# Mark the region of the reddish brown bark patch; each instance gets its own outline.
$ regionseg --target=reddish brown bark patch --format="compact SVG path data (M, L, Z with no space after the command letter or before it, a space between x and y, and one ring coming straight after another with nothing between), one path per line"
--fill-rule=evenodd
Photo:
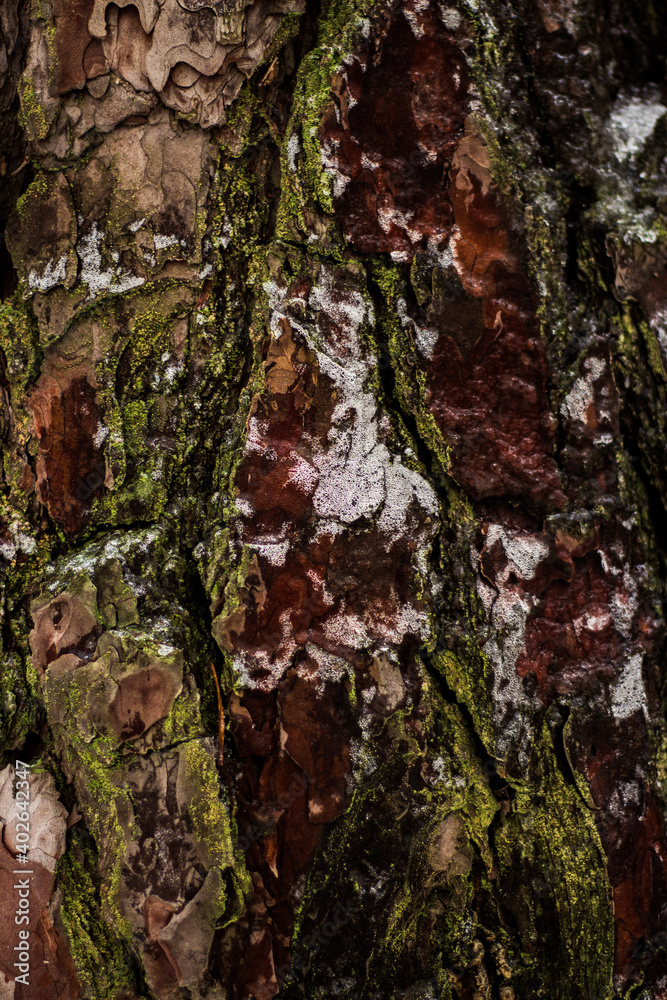
M302 334L283 317L281 337L266 344L266 391L254 400L250 418L250 442L237 474L240 542L259 550L246 569L241 605L229 615L215 619L214 632L227 651L242 657L255 684L268 689L289 663L297 648L309 644L349 662L356 660L355 641L341 621L346 614L362 621L368 643L388 637L403 605L412 603L413 557L419 538L429 531L425 512L416 501L406 510L405 523L390 534L373 525L362 509L355 518L355 504L363 504L366 496L355 480L364 476L365 468L346 472L345 456L336 452L339 430L331 424L339 393L330 376L320 369L313 351L309 350ZM335 288L330 290L332 306L316 316L321 337L341 346L340 366L348 360L344 346L348 335L340 318L355 300ZM321 512L325 501L316 495L322 480L340 462L336 490L349 495L343 523L334 527ZM352 434L358 415L351 405L348 421ZM350 363L360 363L350 351Z
M290 671L276 696L250 692L230 704L231 723L241 761L236 783L239 791L241 840L252 875L256 895L245 917L240 921L238 932L244 939L240 995L273 997L289 966L290 943L298 897L298 884L312 861L323 826L341 815L347 801L347 778L350 768L348 737L351 722L337 685L318 686L316 663L311 663L312 677L308 677L308 663L302 663L298 671Z
M430 406L448 443L452 444L452 472L474 499L501 496L513 497L532 508L561 508L565 502L553 456L554 446L552 422L546 388L547 366L536 317L534 291L524 272L525 249L510 210L492 177L486 146L471 126L454 154L449 188L455 226L451 244L455 268L463 289L459 290L452 272L453 291L446 292L443 328L431 356ZM476 332L470 322L469 296L481 300L481 323Z
M540 531L527 519L504 508L495 515L501 522L484 524L486 540L479 557L481 574L503 598L512 597L523 602L527 613L523 648L516 662L516 670L521 679L533 674L537 697L545 706L558 696L601 691L618 678L624 662L639 651L655 655L657 647L657 622L642 593L640 559L630 531L619 517L602 526L586 521Z
M29 987L17 983L13 1000L77 1000L81 995L81 988L67 941L59 929L51 924L47 908L40 916L31 939L32 961Z
M623 639L615 627L612 612L612 597L622 600L625 595L617 594L613 579L604 572L596 544L594 539L573 557L562 548L560 554L565 571L564 578L553 580L541 595L541 602L527 622L524 650L517 663L517 673L523 678L531 671L536 678L538 695L545 701L549 701L557 694L574 694L585 689L596 689L600 680L612 680L617 672L618 658L623 646Z
M453 336L445 330L437 341L431 362L429 383L430 406L446 441L452 446L452 474L475 500L496 496L515 498L533 507L562 507L564 499L553 457L553 433L546 392L547 370L542 346L530 305L530 292L526 281L519 275L512 275L500 264L485 275L490 283L484 298L484 312L488 318L482 328L465 335L468 343L478 336L470 351L461 352L460 331L466 331L470 307L464 302L460 313L453 302ZM500 328L489 327L491 321Z
M327 158L335 168L345 189L335 201L336 213L349 240L363 253L391 252L399 260L411 260L415 252L444 242L452 229L452 209L443 180L462 129L467 109L468 69L462 53L430 7L424 11L409 10L411 18L420 21L421 37L417 36L402 9L395 12L385 35L349 65L347 72L335 81L336 100L322 122L322 142Z
M308 781L308 817L310 822L319 825L331 822L341 813L346 802L346 778L350 770L349 741L345 731L346 716L337 711L335 693L326 689L318 692L317 663L311 663L312 679L305 679L301 674L291 673L281 688L279 701L283 734L281 744L288 754L306 776ZM305 662L300 665L301 670L308 670Z
M57 58L57 70L52 86L53 94L63 94L73 89L81 89L87 80L83 64L84 53L92 38L88 29L88 23L94 7L94 0L55 0L54 6L55 34L55 47Z
M106 470L102 447L95 441L99 428L99 420L95 391L85 377L77 377L61 386L55 378L43 374L29 402L39 440L38 474L37 487L40 499L47 507L52 518L71 536L80 532L87 522L92 501L103 492Z
M464 40L445 30L433 7L395 12L384 36L350 64L336 82L332 102L321 129L324 158L341 190L334 203L336 213L351 244L364 253L390 252L395 260L409 262L429 275L427 301L420 295L423 311L415 310L417 326L426 319L432 346L428 353L426 400L450 449L452 474L475 500L506 495L536 508L560 509L565 501L553 456L554 441L547 389L547 365L536 317L535 295L525 272L525 248L518 223L492 176L487 149L468 110L469 77L463 50Z
M238 927L225 938L224 977L238 996L273 997L289 968L290 942L302 885L324 826L335 820L348 805L352 738L359 730L347 696L350 685L377 684L375 697L363 702L368 724L396 710L406 696L401 671L408 669L419 641L422 604L416 593L415 551L429 543L437 507L426 483L390 451L390 426L365 385L375 365L360 334L365 308L355 272L323 267L315 282L301 278L271 293L281 302L270 320L271 338L265 343L265 391L252 402L245 455L237 473L239 517L234 531L247 554L236 601L214 606L216 638L233 658L246 691L229 703L230 724L240 758L234 780L239 802L239 825L255 895ZM386 662L374 664L373 651L383 650ZM304 330L317 330L310 344Z

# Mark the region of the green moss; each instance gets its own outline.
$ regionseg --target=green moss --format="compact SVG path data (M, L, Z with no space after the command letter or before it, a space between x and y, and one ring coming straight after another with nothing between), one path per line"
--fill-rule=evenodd
M13 298L0 303L0 347L6 363L6 373L17 396L17 406L22 403L21 397L27 385L38 377L41 358L38 329L30 306L23 301L17 293Z
M169 715L161 724L162 729L161 734L162 738L166 744L174 744L189 740L203 738L207 733L201 717L200 703L201 699L199 691L193 683L192 688L184 688L183 692L177 697Z
M157 367L159 366L162 354L173 350L172 336L175 321L182 311L180 302L173 303L168 302L165 310L161 295L152 294L148 300L137 304L137 309L130 326L129 342L125 352L128 362L128 383L125 389L133 396L139 396L150 387Z
M32 663L29 639L32 624L28 610L30 590L42 573L44 564L48 558L48 545L41 538L33 553L25 563L15 563L3 573L0 583L0 770L13 759L13 751L22 746L29 732L37 732L40 727L40 686ZM0 517L22 529L26 527L7 503L0 500Z
M230 824L226 807L219 799L220 790L216 766L212 756L198 740L185 744L185 782L189 792L188 811L198 843L208 852L207 863L208 867L216 866L224 868L233 866L234 862Z
M269 66L268 74L286 44L298 35L303 14L299 13L288 13L281 17L279 28L273 40L264 53L256 68L252 79L245 82L239 95L226 111L226 125L230 136L234 142L236 156L240 152L238 148L239 140L248 140L250 124L257 113L268 123L269 119L268 110L259 97L257 82L263 83L265 75L261 73L261 67ZM232 151L227 142L224 135L221 140L222 149Z
M545 180L542 174L537 174L543 185L543 190L537 195L536 200L544 199L549 208L543 211L534 205L528 206L525 211L526 235L529 250L528 261L530 274L540 292L537 311L541 334L551 356L550 360L554 368L562 367L564 354L571 342L573 333L583 318L583 305L575 306L568 299L563 273L566 257L567 229L564 220L568 207L568 200L561 192L557 202L547 194ZM555 411L561 400L554 397L551 406Z
M490 754L494 754L495 746L495 728L493 721L491 698L484 696L480 697L480 693L493 690L493 669L487 658L475 648L472 660L467 661L450 651L437 651L432 654L432 661L437 670L441 673L456 696L458 703L465 706L470 712L475 722L475 726ZM471 635L469 642L472 647L475 641Z
M663 457L665 436L667 432L667 386L660 356L653 332L633 304L625 303L620 313L612 319L615 344L612 361L619 382L625 385L628 412L632 414L636 427L636 438L645 474L667 506L667 482ZM616 456L620 471L620 490L623 497L633 507L642 530L642 538L652 538L655 529L651 523L644 484L623 446L623 442L619 441ZM655 562L656 553L647 550L646 560L651 564ZM654 581L656 594L663 591L656 575ZM652 573L661 573L656 565Z
M277 225L278 239L293 240L296 233L307 237L312 235L313 205L331 215L333 204L332 182L323 165L319 134L322 117L331 96L332 77L360 36L364 18L373 7L369 0L330 0L324 4L318 23L317 43L300 64L296 83L292 116L282 146L282 173L281 196ZM344 246L332 228L324 240L328 253L343 254ZM298 143L300 163L298 172L289 168L289 152L294 150L294 142Z
M233 667L227 646L225 631L227 624L237 611L242 613L250 593L258 587L261 576L255 550L248 546L243 546L239 557L222 572L222 563L226 556L226 549L218 547L213 559L209 580L212 584L210 593L213 601L222 604L219 614L212 621L212 633L225 657L226 667L222 677L227 690L239 691L239 678ZM227 532L221 536L222 543L226 546Z
M78 799L89 829L98 845L104 845L99 892L102 918L109 921L114 933L129 940L130 934L129 926L120 909L118 892L120 884L122 860L129 831L123 828L133 814L130 795L124 790L116 740L98 734L90 724L91 701L96 699L96 687L100 680L94 662L76 671L58 676L47 673L42 696L56 747L66 774L72 775ZM60 579L54 592L69 591L101 624L102 618L97 607L97 591L87 573L75 570L69 579ZM34 602L38 606L52 594L47 591Z
M84 704L84 693L78 690L74 683L68 686L69 722L64 728L55 727L59 750L67 773L74 775L75 785L87 825L97 845L103 845L104 851L100 864L101 873L99 894L102 918L109 923L116 937L131 940L131 931L127 918L121 913L119 893L122 865L127 840L122 821L133 815L130 794L122 788L122 770L117 763L117 748L115 743L103 737L98 737L87 743L82 739L75 721Z
M115 525L138 519L155 520L165 513L170 496L186 492L175 485L179 480L179 459L186 445L187 431L181 418L183 408L177 391L179 375L176 369L168 381L162 374L164 354L173 354L173 332L175 323L182 318L188 293L176 287L158 293L154 290L131 297L129 330L121 350L116 346L97 367L96 375L101 386L100 401L109 415L109 435L107 447L107 462L115 470L113 490L93 503L93 519ZM104 311L108 319L123 328L128 305L111 302ZM172 438L175 424L178 450L152 447L150 439L168 433ZM121 399L116 398L118 367L122 361Z
M394 404L414 418L420 438L427 446L434 461L436 475L450 472L450 447L444 438L427 404L429 392L427 369L418 362L418 353L409 324L404 327L399 318L399 300L405 297L407 290L398 266L386 263L382 258L368 258L367 267L370 280L382 294L383 308L379 311L377 320L381 338L388 347L394 374Z
M466 706L474 719L476 729L491 754L495 744L492 696L494 671L483 648L488 637L486 617L477 590L470 552L477 541L478 519L469 498L451 477L450 446L437 425L428 405L427 369L419 363L410 326L401 324L399 300L406 295L405 281L397 267L378 258L370 258L367 264L369 279L382 296L382 307L378 310L377 325L381 342L388 345L393 371L393 399L387 399L388 409L408 414L414 419L420 441L429 451L434 463L430 472L440 487L443 544L440 568L446 584L442 597L445 606L458 608L456 623L448 634L444 635L437 608L432 612L433 633L430 649L439 648L446 642L451 652L432 653L434 667L442 673L461 704ZM413 274L413 281L420 290L420 277ZM430 294L430 287L424 289L424 294Z
M38 100L32 79L24 76L20 80L18 88L20 103L20 110L19 117L20 123L29 141L36 141L44 139L48 135L51 123L45 108Z
M36 729L39 707L30 678L26 674L27 670L26 662L20 655L4 653L0 658L0 723L0 770L11 760L15 749L23 744L29 732Z
M104 917L100 896L100 882L98 872L98 857L92 844L74 828L73 839L66 854L58 862L56 870L56 884L62 893L61 915L67 933L78 978L87 997L96 1000L116 1000L123 986L135 991L139 989L123 939L117 935Z
M325 997L328 982L352 984L339 996L385 995L388 982L396 992L422 979L437 984L438 996L451 997L450 966L465 959L465 946L474 939L479 917L474 911L475 884L480 872L493 869L488 833L498 809L472 742L457 707L445 703L422 673L423 699L418 731L410 712L397 712L377 729L366 745L366 776L360 778L348 810L332 828L312 869L295 934L295 967L306 968L309 953L318 954L305 978L308 996ZM316 931L330 922L339 927L328 945ZM457 832L456 843L446 844L442 855L439 838L453 829ZM336 903L344 913L336 919Z
M35 210L49 193L49 172L39 169L23 194L19 197L15 206L15 211L21 218L28 211ZM36 200L37 206L32 205Z
M118 987L132 983L128 973L134 937L123 903L123 865L128 845L137 839L132 798L126 777L137 749L98 734L95 718L101 703L94 687L106 677L103 657L60 677L48 673L43 698L63 774L71 777L84 821L77 830L88 853L84 859L77 845L70 845L58 871L64 894L64 919L86 995L95 1000L116 999ZM165 578L180 580L183 588L188 584L174 554L173 535L147 530L129 535L124 532L75 554L71 559L53 568L45 594L72 592L93 612L98 600L107 625L117 626L105 634L116 643L121 640L129 660L139 649L151 657L166 654L151 629L142 629L137 620L136 596L123 578L125 565L136 567L135 559L140 559L145 589L139 613L143 627L152 613L161 616L163 604L168 601L171 628L185 635L196 650L200 630L163 591ZM206 729L200 715L200 691L187 673L183 692L174 705L170 717L151 731L152 747L158 749L171 741L177 743L188 817L207 868L219 871L219 899L208 900L214 914L229 924L239 917L249 885L242 857L234 854L231 839L231 822L220 794L218 775L212 756L201 741ZM94 567L97 590L80 568L82 563ZM153 571L159 567L160 579L153 581ZM109 621L110 609L115 608L115 621ZM116 555L109 559L108 542Z
M531 784L515 783L516 804L504 823L496 831L495 842L497 850L500 883L510 895L514 894L519 908L514 915L521 929L520 937L511 944L516 957L519 980L533 986L534 996L558 1000L570 1000L574 981L583 996L610 998L614 948L613 912L604 854L593 817L575 788L566 782L556 764L556 752L545 724L535 740L530 768ZM542 983L541 989L535 990L534 983Z

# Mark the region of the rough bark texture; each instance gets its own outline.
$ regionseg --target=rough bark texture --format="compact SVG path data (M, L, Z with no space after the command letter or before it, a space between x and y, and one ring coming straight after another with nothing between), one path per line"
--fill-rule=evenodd
M0 1000L536 1000L667 999L667 741L664 670L667 476L667 108L664 0L508 0L400 0L144 0L3 0L0 16L0 291L1 579ZM17 832L15 759L30 764L30 983L15 982Z

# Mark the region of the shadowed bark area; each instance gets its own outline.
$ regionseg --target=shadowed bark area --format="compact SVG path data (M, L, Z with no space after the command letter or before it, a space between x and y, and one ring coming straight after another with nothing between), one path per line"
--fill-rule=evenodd
M667 742L664 665L667 552L667 101L664 3L603 4L597 0L400 0L136 0L5 0L0 13L0 587L0 1000L667 1000Z

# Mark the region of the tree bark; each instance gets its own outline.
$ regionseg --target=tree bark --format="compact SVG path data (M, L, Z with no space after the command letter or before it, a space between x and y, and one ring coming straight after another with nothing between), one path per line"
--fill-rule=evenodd
M664 703L667 398L667 110L663 3L580 0L401 0L135 0L4 0L0 16L0 207L1 573L0 1000L436 1000L593 1000L667 998L667 750Z

